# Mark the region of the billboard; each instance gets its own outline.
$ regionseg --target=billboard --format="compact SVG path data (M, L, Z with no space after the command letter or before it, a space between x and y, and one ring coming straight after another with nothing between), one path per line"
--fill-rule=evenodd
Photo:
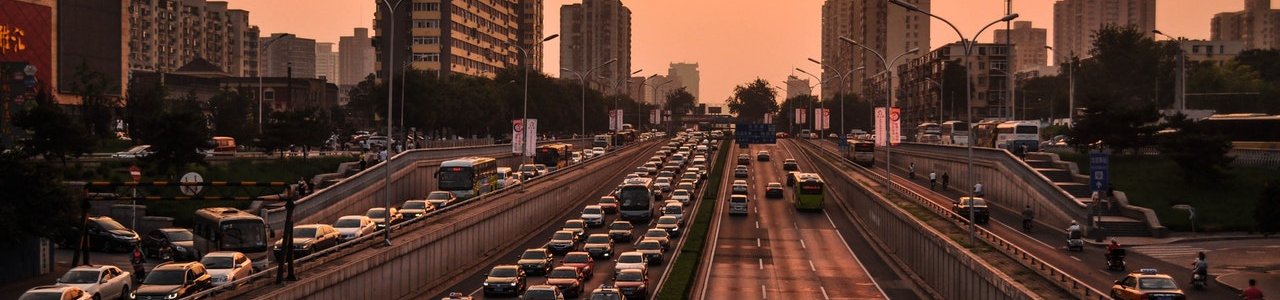
M875 110L875 120L874 124L875 134L875 141L877 146L884 146L886 129L884 131L885 121L885 111L884 107L877 107ZM900 109L894 106L889 116L890 120L890 128L888 131L891 135L891 139L894 145L900 144L901 138Z
M527 156L531 156L535 155L537 135L537 119L528 119L528 125L524 124L522 119L517 119L512 121L513 126L512 139L512 151L516 154L524 154Z

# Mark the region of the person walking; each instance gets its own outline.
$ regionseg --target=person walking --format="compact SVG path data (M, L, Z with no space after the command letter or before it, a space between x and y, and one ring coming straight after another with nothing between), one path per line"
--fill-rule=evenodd
M915 176L915 165L912 161L912 163L910 163L908 169L909 174L909 179L914 180Z
M1243 290L1241 294L1241 298L1245 300L1263 300L1264 296L1261 290L1256 287L1256 280L1251 278L1248 282L1249 287Z
M979 182L980 183L975 183L973 189L975 196L981 197L984 196L983 185Z
M935 188L937 181L937 173L935 172L930 172L929 174L930 188L931 191L935 190Z
M941 187L943 191L947 190L947 189L949 182L949 173L945 172L942 175Z

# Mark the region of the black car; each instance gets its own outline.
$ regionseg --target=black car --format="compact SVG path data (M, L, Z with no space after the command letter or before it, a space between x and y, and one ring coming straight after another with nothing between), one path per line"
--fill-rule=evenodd
M555 231L550 240L545 246L545 248L554 254L564 254L576 250L579 241L578 236L571 231L565 230Z
M615 241L624 242L628 242L633 239L632 235L633 235L634 226L628 221L618 220L610 223L609 228L609 237Z
M970 217L970 210L972 210L973 218L973 222L977 224L987 224L989 221L989 209L983 198L973 197L961 197L961 199L953 204L953 211L957 214L966 219Z
M760 161L770 161L770 155L768 151L759 151L757 155L757 160Z
M143 252L150 257L159 258L163 260L186 261L191 261L198 260L201 256L194 246L194 236L191 231L183 228L161 228L150 231L142 240L142 244ZM167 255L171 257L164 257Z
M734 170L734 177L737 178L747 178L748 176L748 168L745 166L736 166Z
M132 249L141 241L137 233L125 227L111 218L104 216L98 217L89 217L87 230L89 239L89 247L104 252L119 250L127 251Z
M180 263L172 262L162 264L156 267L148 273L143 283L134 290L132 298L141 300L162 299L174 299L187 297L205 290L211 287L212 281L203 264L196 262L186 262Z
M535 274L544 275L548 273L552 268L553 255L548 250L539 248L525 250L518 258L517 264L525 271L529 274Z
M737 158L737 164L740 165L749 165L751 160L749 155L747 154L740 154Z
M786 159L783 163L783 169L786 171L798 171L799 169L797 161L794 159Z
M483 290L484 296L489 297L497 295L516 296L524 292L528 287L525 273L519 266L513 265L497 265L486 276L483 286Z
M331 226L326 224L308 224L304 225L295 226L293 231L294 257L296 259L330 248L337 245L339 240L339 232ZM282 244L283 240L276 242L273 248L274 255L278 259L282 259L284 253Z

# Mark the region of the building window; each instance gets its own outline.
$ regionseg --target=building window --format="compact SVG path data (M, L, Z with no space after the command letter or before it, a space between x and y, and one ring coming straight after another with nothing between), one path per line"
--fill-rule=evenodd
M426 45L439 44L439 37L414 37L412 41L414 45Z
M413 28L439 28L439 20L434 20L415 19L413 22Z
M413 61L418 62L436 62L440 61L439 53L413 53Z
M439 11L440 7L440 3L413 3L413 11Z

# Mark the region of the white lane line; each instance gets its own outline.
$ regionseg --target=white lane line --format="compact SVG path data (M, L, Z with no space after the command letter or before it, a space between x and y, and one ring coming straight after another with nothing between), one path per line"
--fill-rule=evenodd
M1082 262L1082 260L1074 256L1068 256L1071 257L1073 259L1078 260L1076 261Z
M1018 234L1026 238L1042 245L1047 248L1053 249L1056 248L1052 246L1024 233L1024 232L1019 229L1016 229L1010 226L1000 222L995 223L999 225L1009 229L1010 231Z
M762 299L768 299L767 296L767 290L764 284L761 285L762 295Z
M827 218L829 222L833 229L837 229L838 232L838 228L832 219L828 216L827 217ZM824 209L824 215L826 214Z
M800 241L802 248L807 249L806 245L803 239L798 240Z
M476 289L476 290L469 294L469 296L474 296L478 293L482 291L483 287L479 288Z
M811 271L816 272L816 268L812 260L808 260L808 263L811 269Z
M820 289L823 295L823 298L826 299L830 299L826 291L824 286L820 286Z
M758 229L760 228L759 222L757 221L755 221L755 228Z
M761 257L760 259L758 259L759 267L762 271L764 269L763 260Z
M839 236L841 240L841 244L844 245L859 266L861 270L865 273L870 277L869 271L857 256L849 245L847 241L843 235L839 230L836 230L837 236ZM887 295L877 281L873 278L871 278L871 282L877 289L881 295ZM835 228L835 223L828 213L823 209L823 214Z
M762 248L762 240L759 238L757 238L757 246L758 248Z

